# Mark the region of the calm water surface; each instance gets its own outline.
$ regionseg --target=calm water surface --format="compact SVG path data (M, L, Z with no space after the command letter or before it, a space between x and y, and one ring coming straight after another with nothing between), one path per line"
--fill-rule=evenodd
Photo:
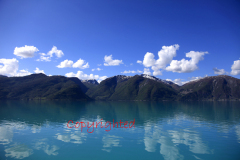
M233 159L240 160L240 102L133 102L93 102L39 101L0 101L0 159L52 159L101 159L105 160L120 159L163 159L167 160L182 159L198 159L210 160ZM78 128L67 128L68 120L75 122L85 122L81 124L95 124L87 130L87 126L81 130L81 126ZM123 121L128 123L135 120L134 126L130 129L128 124L124 126L123 124L117 128L112 126L113 119L118 122ZM103 128L99 125L96 129L96 122L102 122ZM68 126L73 127L72 122ZM111 121L111 130L109 123Z

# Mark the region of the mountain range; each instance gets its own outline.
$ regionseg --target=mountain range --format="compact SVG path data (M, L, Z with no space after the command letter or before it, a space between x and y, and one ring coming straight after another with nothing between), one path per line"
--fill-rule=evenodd
M182 86L180 86L170 81L160 79L153 76L143 74L141 75L129 76L119 75L108 78L104 80L99 84L96 80L81 80L75 77L70 78L62 76L47 76L41 73L22 77L12 77L0 76L0 99L50 99L85 100L85 101L92 100L104 100L117 101L121 100L154 101L208 101L219 100L217 101L226 100L240 100L240 80L231 76L223 75L207 77L197 80L188 82Z

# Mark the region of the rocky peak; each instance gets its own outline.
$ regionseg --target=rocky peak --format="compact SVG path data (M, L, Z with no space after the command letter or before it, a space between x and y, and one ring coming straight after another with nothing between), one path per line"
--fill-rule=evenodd
M98 85L99 83L94 79L91 79L87 80L81 80L81 82L85 83L94 84Z

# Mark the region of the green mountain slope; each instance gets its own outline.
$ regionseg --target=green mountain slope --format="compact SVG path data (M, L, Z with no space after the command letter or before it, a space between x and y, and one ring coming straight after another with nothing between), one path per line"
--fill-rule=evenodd
M101 82L96 88L88 90L86 94L93 98L97 100L174 100L177 95L177 91L170 86L162 82L160 82L147 78L142 77L142 76L137 75L132 77L122 76L115 76L107 79Z
M81 80L82 84L86 87L83 89L82 89L85 94L89 89L92 89L99 85L99 83L95 80Z
M67 78L63 76L51 76L49 77L43 74L32 74L32 75L21 77L0 77L0 99L65 99L88 100L92 100L88 96L84 94L80 86L81 82L79 79L76 79L72 80L72 78Z
M240 100L240 80L233 77L228 76L224 75L223 75L218 76L206 77L205 78L195 81L190 82L182 86L181 87L179 91L178 100L182 101L186 101L195 100L193 101L200 100Z

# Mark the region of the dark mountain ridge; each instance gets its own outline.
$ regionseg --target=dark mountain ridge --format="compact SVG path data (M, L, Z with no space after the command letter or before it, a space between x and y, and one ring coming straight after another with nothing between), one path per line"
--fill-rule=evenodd
M43 74L32 74L32 75L21 77L12 77L0 76L0 99L65 99L88 100L109 100L113 101L124 100L163 101L206 101L212 100L216 101L227 100L240 100L240 80L233 77L224 75L208 77L186 83L182 86L179 86L170 81L162 80L153 76L145 75L144 74L140 75L131 76L119 75L107 78L99 84L96 80L80 80L75 77L68 78L63 76L47 76Z
M84 94L80 86L84 87L84 86L79 79L75 78L67 78L63 76L46 76L45 74L39 73L41 74L33 74L28 76L20 77L0 77L0 99L65 99L88 100L92 100L88 96Z
M178 99L182 101L185 100L189 101L190 100L236 100L240 100L240 80L236 78L230 76L224 75L218 75L220 76L215 76L207 77L194 81L187 83L180 87Z
M112 77L108 78L100 83L96 88L90 89L86 92L86 94L94 99L99 100L168 100L175 99L177 94L176 90L172 88L172 86L161 81L157 81L150 78L146 78L140 75L130 76L117 75L117 76Z

